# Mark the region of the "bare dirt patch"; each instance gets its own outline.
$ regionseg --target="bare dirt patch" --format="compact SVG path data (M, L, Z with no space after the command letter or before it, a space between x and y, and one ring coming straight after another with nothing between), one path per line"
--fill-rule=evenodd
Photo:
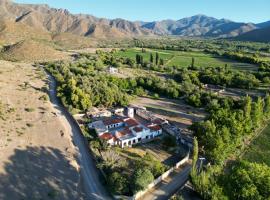
M155 99L143 97L139 97L132 102L132 104L134 104L145 107L159 116L163 118L165 118L173 124L177 125L181 128L186 128L196 121L200 121L203 120L206 114L203 110L192 107L187 105L183 102L179 100L165 99L166 98L159 99Z
M6 200L11 199L84 199L84 193L82 189L80 177L76 160L76 151L73 147L70 137L66 129L62 124L61 117L57 115L56 111L52 106L46 97L46 77L43 71L29 64L15 63L0 61L0 99L2 111L0 121L0 199ZM66 134L61 135L62 131Z

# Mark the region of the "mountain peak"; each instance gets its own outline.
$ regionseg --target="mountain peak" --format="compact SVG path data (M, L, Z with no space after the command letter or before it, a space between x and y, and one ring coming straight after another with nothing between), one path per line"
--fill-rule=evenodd
M172 19L150 22L139 22L141 21L133 22L119 18L114 19L98 18L91 15L81 14L74 15L65 9L59 9L51 8L47 5L22 4L14 3L10 0L0 0L1 5L0 20L1 21L8 19L41 31L48 33L69 33L80 36L104 38L109 37L129 37L150 35L154 34L159 35L191 36L202 37L206 36L209 37L232 37L258 28L254 24L238 23L224 19L217 19L203 14L199 14L189 17L177 20L170 20Z

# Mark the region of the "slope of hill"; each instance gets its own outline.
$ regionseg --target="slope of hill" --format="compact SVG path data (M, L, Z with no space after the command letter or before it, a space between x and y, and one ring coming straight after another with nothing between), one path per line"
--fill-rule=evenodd
M42 42L40 42L32 40L25 40L27 41L22 41L17 43L3 48L1 53L0 54L0 58L2 58L6 60L17 61L29 61L31 62L36 61L40 61L55 60L67 58L67 57L68 56L61 52L56 50L50 46L47 45Z
M143 24L142 27L146 28L150 30L159 35L164 35L164 34L168 35L191 36L198 36L221 37L229 37L238 35L248 31L256 29L256 26L253 24L238 23L234 22L224 19L217 19L203 15L196 15L191 17L181 19L177 21L171 20L166 20L158 22L152 22Z
M255 30L249 32L241 35L237 37L236 37L233 39L247 41L266 42L270 42L270 25L269 27Z
M57 9L51 8L47 5L18 4L11 1L5 0L0 0L0 18L3 20L9 20L22 23L42 31L47 32L45 31L60 33L66 32L81 36L91 36L99 38L110 37L127 37L132 36L145 35L150 34L150 31L142 28L135 24L135 23L120 19L112 20L97 18L93 16L89 15L73 15L68 11L64 9Z
M265 28L270 27L270 21L265 21L267 22L264 22L256 24L257 27L261 28Z
M74 15L64 9L59 9L51 8L47 5L18 4L8 0L0 0L0 20L8 20L16 23L25 24L40 31L55 33L68 33L80 36L85 36L99 39L110 38L132 37L136 36L159 35L195 36L220 37L232 37L258 28L255 24L238 23L223 19L217 19L203 15L198 15L178 20L166 20L155 22L133 22L122 19L114 19L112 20L95 17L91 15L82 15L84 14Z

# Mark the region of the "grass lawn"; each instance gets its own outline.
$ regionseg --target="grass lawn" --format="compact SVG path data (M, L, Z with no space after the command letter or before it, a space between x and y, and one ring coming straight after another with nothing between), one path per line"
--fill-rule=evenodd
M249 161L253 162L264 163L270 166L270 125L268 125L264 130L259 137L255 139L245 154L243 158Z
M201 52L188 52L178 51L162 50L146 49L146 53L142 53L141 49L135 48L130 48L132 49L128 49L125 51L119 51L115 53L116 56L123 57L131 58L131 59L135 60L136 54L139 54L144 56L144 61L149 61L150 59L150 55L152 52L155 58L155 53L157 52L159 53L159 57L163 59L166 66L173 66L188 67L191 63L192 57L196 58L195 59L195 65L205 67L211 66L209 67L225 66L225 64L227 64L233 68L240 70L256 70L258 66L252 64L242 63L221 57L208 54Z

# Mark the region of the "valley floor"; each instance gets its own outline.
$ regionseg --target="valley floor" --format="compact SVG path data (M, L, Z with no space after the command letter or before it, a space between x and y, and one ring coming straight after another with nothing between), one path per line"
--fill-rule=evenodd
M82 185L82 181L79 172L79 168L76 161L77 156L77 152L73 146L68 128L65 124L64 119L51 104L46 93L46 76L43 72L29 64L15 63L0 61L0 162L0 200L21 199L84 199L85 196Z

